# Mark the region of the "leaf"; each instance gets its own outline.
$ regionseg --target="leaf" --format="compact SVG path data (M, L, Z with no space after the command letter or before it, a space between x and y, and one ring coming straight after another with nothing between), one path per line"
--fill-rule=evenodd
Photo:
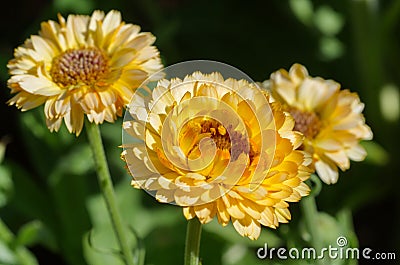
M83 251L85 259L88 264L99 265L105 265L110 264L119 265L123 265L124 263L122 259L118 253L118 245L115 238L114 232L111 225L107 227L96 228L91 231L86 233L83 240Z
M57 182L59 177L66 174L70 174L83 176L87 174L91 170L94 168L94 162L93 162L91 150L88 144L83 144L79 145L73 146L70 151L60 158L50 177L49 176L49 181L53 182ZM54 179L51 177L54 176Z
M23 225L19 230L16 240L16 244L19 245L27 246L31 246L38 242L39 240L40 235L44 228L43 227L43 223L37 220L35 220L30 222Z
M8 265L8 264L12 265L16 264L17 260L17 259L14 253L13 252L4 242L0 241L0 264L3 264Z
M35 256L29 251L26 248L22 247L18 247L20 248L16 249L16 254L18 258L18 265L22 264L25 265L39 265L38 261L37 261Z
M4 222L0 218L0 264L13 265L20 265L18 264L27 265L39 265L34 255L30 252L23 246L18 244L13 233L9 229Z
M335 248L339 249L338 253L340 252L340 248L345 254L347 248L353 248L358 247L358 241L350 223L351 223L351 212L347 209L342 209L338 214L336 218L324 212L318 212L316 217L314 221L315 226L322 241L322 246L326 248ZM324 255L322 260L328 264L336 265L353 264L345 259L335 258L331 257L327 252L321 253L317 249L316 256ZM310 235L306 229L304 223L301 223L300 228L303 239L308 242L312 247L312 242L310 242ZM296 248L300 248L300 245L297 245Z
M132 188L129 184L129 177L114 186L117 200L123 222L127 225L126 230L134 255L137 259L139 264L144 261L143 254L143 248L137 246L138 242L136 236L130 229L133 229L138 232L138 236L146 241L150 239L151 245L146 245L146 249L157 245L153 237L154 233L159 228L164 227L161 236L168 234L170 226L176 225L178 220L182 220L183 216L180 210L170 205L163 205L158 203L151 197L143 191ZM112 252L118 249L112 226L104 200L101 194L97 194L87 200L87 205L89 213L93 226L93 245L88 244L88 235L85 236L84 249L85 260L90 264L120 264L120 259ZM143 206L143 200L149 199L149 203L154 203L154 206ZM156 232L155 234L159 235L161 234ZM182 229L180 225L178 229Z
M83 264L84 260L82 246L83 235L90 227L88 215L85 204L86 197L88 193L87 183L89 178L95 177L91 175L70 175L64 174L59 176L55 175L51 176L58 181L52 181L50 184L50 191L52 203L52 208L56 216L55 219L57 223L53 231L57 239L57 242L63 255L70 264Z
M33 176L28 172L21 166L11 161L6 161L6 164L12 173L13 177L14 189L14 194L18 194L10 200L9 204L10 208L17 210L21 214L30 219L39 219L43 221L47 225L51 228L55 228L57 226L57 222L51 207L49 207L49 203L52 201L44 188L40 187L35 182Z

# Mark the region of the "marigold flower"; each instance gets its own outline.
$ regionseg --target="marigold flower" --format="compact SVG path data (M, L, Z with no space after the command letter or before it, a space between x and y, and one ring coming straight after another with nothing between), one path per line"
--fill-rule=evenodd
M11 105L15 105L23 111L31 109L43 104L48 128L52 131L59 129L63 119L69 131L77 135L81 132L85 113L91 123L101 124L104 120L112 123L117 117L122 115L123 109L129 102L135 89L151 74L161 69L162 65L159 56L158 50L153 45L155 38L152 34L140 32L140 26L122 23L120 11L111 11L106 15L101 11L94 11L91 16L77 15L69 15L66 20L58 14L59 22L51 21L43 22L38 35L33 35L22 45L15 50L14 57L7 65L11 76L8 82L12 94L17 94L7 102Z
M291 219L288 202L295 202L308 194L310 188L303 182L310 177L311 170L307 166L311 161L304 151L294 150L302 144L302 134L293 131L294 121L289 114L282 111L279 103L270 103L268 94L260 90L254 85L245 80L225 79L218 73L204 74L196 72L182 79L160 80L153 91L148 90L148 95L136 93L129 107L129 112L133 119L123 122L124 129L132 139L124 142L122 157L133 177L132 186L149 191L160 202L176 204L183 207L184 216L188 219L198 218L202 224L210 222L216 215L220 224L227 225L231 220L235 228L241 235L254 239L258 238L262 225L273 228Z
M271 74L270 80L264 83L268 89L272 90L272 96L281 103L286 111L290 112L295 120L295 125L294 129L303 133L305 137L302 149L312 154L313 160L313 164L319 176L325 183L329 184L336 183L338 179L338 166L343 172L350 167L350 163L349 159L356 161L360 161L365 158L366 152L363 147L359 144L360 140L368 140L372 139L372 133L370 128L366 125L362 112L364 105L360 100L358 95L347 90L340 90L340 84L332 80L326 80L319 77L310 77L305 67L299 64L294 64L288 71L281 69Z

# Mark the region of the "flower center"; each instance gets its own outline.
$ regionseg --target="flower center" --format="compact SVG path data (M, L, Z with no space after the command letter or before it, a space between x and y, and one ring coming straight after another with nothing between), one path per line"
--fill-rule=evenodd
M226 128L218 122L212 119L210 120L206 120L201 123L201 133L211 133L211 138L215 141L216 147L222 150L228 150L231 156L231 160L236 161L241 153L249 153L249 146L248 141L245 136L241 133L233 130L231 125Z
M50 72L50 74L54 82L62 86L79 85L77 84L93 85L104 77L109 71L107 59L99 49L95 48L86 48L84 49L71 49L66 51L53 59L52 66Z
M304 136L310 139L313 139L319 132L321 128L321 122L318 116L315 112L306 112L299 110L296 108L290 108L289 110L290 114L294 117L295 123L294 130L299 131L304 134Z
M199 121L195 121L195 127L199 128L198 133L198 139L203 139L203 136L210 137L214 142L217 148L221 150L228 150L230 154L232 162L233 161L237 160L240 154L243 153L251 155L254 155L248 141L247 137L240 132L233 130L232 125L225 127L219 122L213 119L208 118L206 119L202 119ZM196 148L199 143L196 141L193 146L192 149Z

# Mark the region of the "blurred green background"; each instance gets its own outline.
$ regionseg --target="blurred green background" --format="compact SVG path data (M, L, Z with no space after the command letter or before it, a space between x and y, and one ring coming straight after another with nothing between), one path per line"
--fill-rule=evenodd
M370 154L364 162L353 163L349 171L341 174L338 184L330 186L325 185L317 199L319 210L329 214L324 225L327 234L333 230L350 235L353 226L360 246L383 252L396 252L398 261L400 253L400 198L399 127L400 43L400 0L355 0L351 1L293 0L252 1L224 0L220 1L148 0L125 1L65 0L50 1L40 0L13 0L0 10L0 67L1 89L0 120L0 219L0 264L120 264L112 249L116 248L93 168L90 150L84 133L78 138L68 134L64 126L59 133L50 133L45 126L42 107L23 113L4 104L10 97L6 83L8 76L6 65L16 47L32 34L37 34L41 21L56 20L57 12L65 16L71 13L91 14L96 8L106 11L113 9L121 10L124 21L141 25L143 31L151 31L157 38L156 44L166 66L192 59L208 59L227 63L243 71L256 81L265 81L272 72L282 68L288 69L295 62L305 65L312 76L320 76L340 82L342 86L358 93L365 104L365 116L374 133L374 140L364 144ZM114 124L104 124L101 129L123 217L141 239L138 243L146 248L145 264L182 264L186 223L180 208L169 205L161 205L143 191L135 190L129 186L129 177L120 158L121 119ZM302 225L298 204L292 204L293 221L275 231L264 228L261 238L254 242L241 237L230 227L222 228L214 222L204 226L201 249L203 264L267 264L267 261L257 260L255 250L267 243L271 246L307 244L307 237L301 230ZM360 260L358 264L390 264L369 261ZM279 261L272 261L276 264L301 264Z

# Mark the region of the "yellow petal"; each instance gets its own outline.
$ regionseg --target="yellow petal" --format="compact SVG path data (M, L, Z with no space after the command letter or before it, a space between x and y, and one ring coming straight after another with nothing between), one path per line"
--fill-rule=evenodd
M51 62L53 58L54 58L56 53L56 49L52 43L44 40L44 39L38 36L34 35L31 38L34 49L41 55L43 59L49 62Z
M71 133L75 133L78 137L83 127L84 117L82 110L81 110L79 105L72 105L70 111L65 115L64 120L65 118L65 123L68 129Z
M110 10L112 11L108 12L103 21L102 29L105 36L109 34L118 27L121 23L121 13L115 10Z
M357 144L350 148L351 149L346 150L346 152L349 158L354 161L363 161L367 154L366 151L361 145Z
M60 88L55 85L54 83L49 80L45 78L41 78L30 75L27 75L20 79L23 79L20 83L21 88L22 88L27 92L31 93L32 94L46 96L52 96L60 94L61 92Z
M327 184L333 184L337 182L338 178L338 171L336 166L331 163L327 161L320 160L315 162L316 171L318 175L321 179L323 181Z
M301 103L304 109L301 110L311 111L314 110L326 102L335 92L339 90L339 84L333 81L325 80L318 78L308 78L303 81L299 87L298 92L298 97L299 103Z
M186 219L188 220L192 219L196 217L196 212L195 214L194 210L192 206L188 207L183 207L183 213Z
M340 150L336 152L326 152L325 155L326 156L332 160L335 164L339 166L340 169L344 171L350 167L350 162L344 150Z

